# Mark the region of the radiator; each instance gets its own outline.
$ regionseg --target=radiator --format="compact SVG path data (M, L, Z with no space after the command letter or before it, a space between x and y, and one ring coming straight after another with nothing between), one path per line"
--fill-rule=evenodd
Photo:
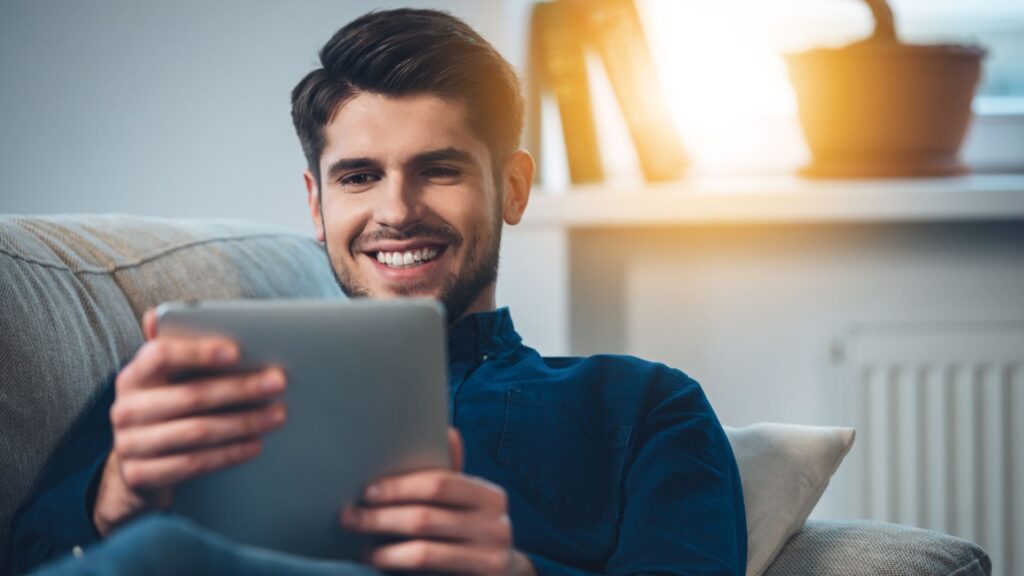
M1024 574L1024 323L936 325L860 326L832 346L827 396L833 421L857 428L857 442L833 482L827 515L888 521L937 530L978 543L988 551L993 561L993 574L1010 575Z

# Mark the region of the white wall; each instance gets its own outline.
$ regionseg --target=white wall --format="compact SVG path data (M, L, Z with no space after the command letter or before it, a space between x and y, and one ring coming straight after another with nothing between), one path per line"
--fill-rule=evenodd
M123 0L4 0L0 10L0 213L117 212L175 217L233 217L276 223L299 231L309 231L301 174L305 164L290 119L290 91L303 75L315 67L317 50L340 26L369 9L400 4L365 0L284 2L235 0L166 2ZM450 0L400 2L404 5L443 8L463 18L496 44L515 63L521 62L522 2Z
M1024 320L1024 228L1019 221L876 224L835 224L667 227L652 229L584 229L572 233L569 241L572 351L583 355L610 350L638 355L679 367L701 382L722 421L739 426L760 421L829 424L829 357L832 345L857 325L986 323Z

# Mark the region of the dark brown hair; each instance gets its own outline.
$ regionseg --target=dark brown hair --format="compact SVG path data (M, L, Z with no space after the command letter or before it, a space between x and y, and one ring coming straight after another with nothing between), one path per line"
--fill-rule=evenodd
M466 106L469 127L489 148L497 180L500 163L518 146L523 124L523 100L518 79L511 65L482 37L460 19L440 11L416 9L370 11L342 28L324 45L319 54L322 67L311 72L301 80L292 93L292 118L310 170L320 185L319 161L325 144L324 128L347 99L364 92L394 97L418 94L431 94L461 102Z

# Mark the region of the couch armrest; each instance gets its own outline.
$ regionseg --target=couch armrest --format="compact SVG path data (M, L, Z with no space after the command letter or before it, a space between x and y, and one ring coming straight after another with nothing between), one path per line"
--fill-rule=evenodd
M991 562L985 551L975 544L939 532L880 522L811 520L787 542L763 576L845 576L862 575L867 576L912 574L926 576L988 576L991 572Z

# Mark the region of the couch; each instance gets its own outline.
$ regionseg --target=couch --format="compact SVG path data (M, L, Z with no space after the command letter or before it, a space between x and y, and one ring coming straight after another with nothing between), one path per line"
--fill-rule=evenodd
M0 216L0 487L0 558L4 554L12 516L33 491L51 455L66 438L75 421L108 385L143 341L138 321L145 310L167 300L256 298L342 298L321 246L310 238L259 224L221 221L176 221L126 216ZM958 575L990 574L989 557L977 545L936 532L877 522L805 520L853 439L852 431L764 426L727 430L739 463L747 506L750 547L749 575L911 574Z

